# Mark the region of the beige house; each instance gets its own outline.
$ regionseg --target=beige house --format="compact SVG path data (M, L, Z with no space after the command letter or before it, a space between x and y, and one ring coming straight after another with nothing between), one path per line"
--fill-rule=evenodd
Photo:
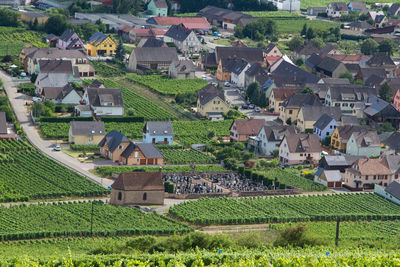
M302 107L307 106L322 106L317 96L309 94L305 94L297 93L288 97L288 99L281 104L280 103L279 110L279 119L281 119L284 124L290 124L289 121L292 123L296 123L299 112Z
M266 123L264 119L235 119L232 124L230 128L230 140L233 142L244 142L248 141L250 136L257 136L261 129Z
M316 122L321 116L322 114L326 114L330 116L336 120L336 121L340 121L341 115L341 111L340 107L336 107L314 106L305 106L300 109L300 110L297 117L297 128L300 132L304 132L307 130L313 130L313 126Z
M178 59L176 48L172 47L138 47L133 49L128 62L127 68L132 71L137 72L137 71L154 70L168 70L173 61L177 61Z
M290 134L285 136L281 143L279 147L279 162L283 164L290 164L290 165L306 163L317 163L321 159L321 155L322 149L317 135L311 134Z
M170 78L179 79L191 79L195 78L195 71L196 67L195 66L191 60L180 60L172 63L169 68L169 76Z
M209 84L198 91L197 104L197 111L200 116L215 120L219 119L223 120L223 114L229 111L230 107L225 101L224 91L222 92L212 84Z
M110 203L113 205L164 205L164 188L162 176L162 172L126 172L119 175L117 179L111 186L111 194Z
M269 109L273 109L274 112L278 112L280 104L284 102L288 97L296 93L297 91L297 89L293 88L273 88L269 98Z
M100 121L70 121L69 138L69 143L79 145L86 145L99 144L102 139L103 139L105 135L105 131L104 122Z

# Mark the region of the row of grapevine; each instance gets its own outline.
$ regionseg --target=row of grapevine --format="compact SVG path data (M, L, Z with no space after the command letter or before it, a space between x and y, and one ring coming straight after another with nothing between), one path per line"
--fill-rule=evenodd
M164 156L164 160L168 163L173 164L181 164L202 163L213 163L215 160L215 158L204 153L196 150L190 149L175 149L163 148L159 148L160 152Z

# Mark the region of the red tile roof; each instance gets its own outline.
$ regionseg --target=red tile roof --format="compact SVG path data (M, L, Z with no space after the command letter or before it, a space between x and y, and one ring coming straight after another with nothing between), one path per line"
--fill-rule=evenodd
M281 56L266 56L265 58L268 64L268 65L272 65L274 63L281 58L279 57Z
M136 34L138 36L153 36L152 30L151 29L135 28L133 30Z
M104 5L113 6L113 0L97 0L97 1L102 3Z
M133 28L127 25L125 25L123 26L118 30L129 33L131 30Z
M370 57L362 55L343 55L334 54L330 55L327 55L328 57L333 58L340 61L352 61L357 62L362 58L370 58Z
M211 27L206 18L202 17L153 17L154 21L159 25L178 25L182 23L186 28L191 29L210 29Z
M152 28L151 31L152 31L154 35L165 35L165 33L170 29L168 28L161 28L163 29L159 28Z

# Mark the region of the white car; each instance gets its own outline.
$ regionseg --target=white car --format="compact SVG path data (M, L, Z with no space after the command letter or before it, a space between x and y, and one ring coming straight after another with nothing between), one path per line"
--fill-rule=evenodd
M32 97L32 101L35 102L40 102L43 100L41 98L37 97Z
M53 150L56 151L61 151L61 146L58 144L54 146Z
M206 75L202 75L202 79L205 80L207 79L207 76Z
M230 87L230 83L229 82L225 82L224 85L226 87Z

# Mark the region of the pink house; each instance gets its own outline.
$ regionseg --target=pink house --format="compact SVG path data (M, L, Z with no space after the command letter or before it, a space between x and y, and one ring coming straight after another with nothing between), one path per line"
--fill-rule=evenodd
M84 50L84 45L82 41L78 35L71 29L67 29L60 37L56 46L56 47L61 49L64 50Z
M393 103L395 107L399 112L400 110L400 90L399 88L396 92L395 97L394 95Z

